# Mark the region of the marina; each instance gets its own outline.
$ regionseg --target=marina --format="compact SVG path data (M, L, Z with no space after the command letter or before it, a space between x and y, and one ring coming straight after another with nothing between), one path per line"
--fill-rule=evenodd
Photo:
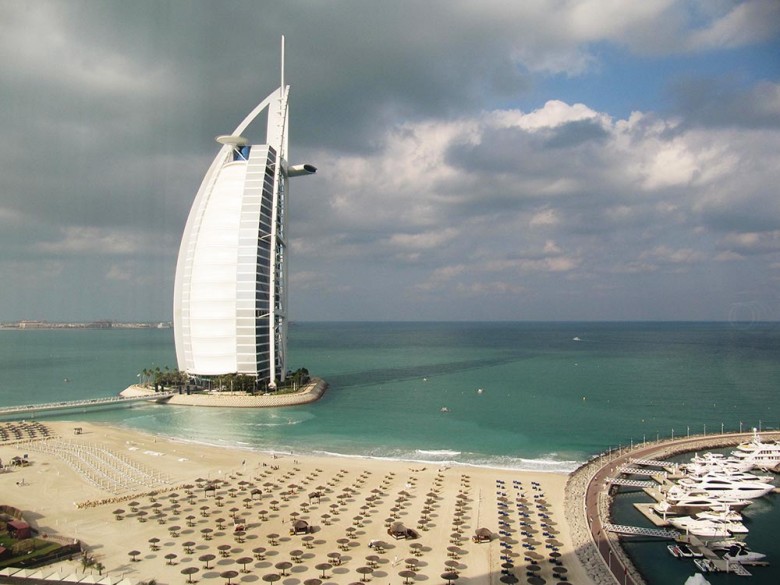
M764 442L755 430L751 441L739 444L730 456L708 453L694 456L687 465L656 459L629 459L630 463L616 468L616 475L605 480L612 491L622 487L641 488L642 492L653 499L655 503L634 502L633 506L653 527L632 526L610 523L604 523L604 530L626 537L644 537L674 540L667 548L672 557L693 560L696 568L703 573L729 573L746 577L752 576L746 566L767 567L770 563L764 554L752 551L743 540L748 530L742 522L741 510L756 498L761 498L780 489L769 483L773 477L746 472L746 470L775 470L780 459L780 452L774 442ZM764 455L760 462L754 458L750 465L737 465L755 452ZM697 500L689 499L687 505L681 507L686 491L697 496ZM747 501L732 498L735 493L740 493ZM635 476L652 478L652 481L636 480ZM708 462L702 468L702 461ZM696 500L700 507L693 505Z

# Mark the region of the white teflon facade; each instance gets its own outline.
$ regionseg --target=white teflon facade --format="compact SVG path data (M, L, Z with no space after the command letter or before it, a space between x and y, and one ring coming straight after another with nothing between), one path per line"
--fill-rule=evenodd
M235 373L250 375L273 385L285 379L287 334L287 200L289 175L310 174L316 170L309 165L287 168L287 100L289 88L282 86L259 104L231 134L217 139L223 145L205 176L191 209L181 242L174 288L174 333L179 368L194 376L211 376ZM266 144L251 146L241 134L258 115L267 110Z

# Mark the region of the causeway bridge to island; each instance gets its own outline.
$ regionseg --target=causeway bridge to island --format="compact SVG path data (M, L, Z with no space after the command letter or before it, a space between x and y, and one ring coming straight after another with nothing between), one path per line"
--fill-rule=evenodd
M0 419L4 420L25 419L31 419L39 415L54 414L60 411L84 411L101 408L106 409L127 406L140 402L153 402L160 403L168 401L176 393L170 392L161 392L152 395L128 397L120 396L57 402L27 405L10 406L0 408Z

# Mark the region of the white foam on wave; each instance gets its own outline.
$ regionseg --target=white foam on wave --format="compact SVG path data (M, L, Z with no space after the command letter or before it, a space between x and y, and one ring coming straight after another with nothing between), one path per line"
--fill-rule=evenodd
M433 459L422 455L433 453L442 454L443 450L430 451L424 450L416 450L412 452L396 453L378 453L348 454L321 450L312 452L312 454L333 457L360 459L369 459L420 464L418 463L441 466L454 465L494 469L500 469L520 471L532 471L556 473L568 473L573 471L581 465L582 461L539 458L541 459L522 458L506 456L482 456L475 454L466 454L456 451L449 451L454 455L446 459L439 458Z
M420 455L436 457L456 457L462 454L460 451L448 450L429 450L417 449L415 453L419 453Z

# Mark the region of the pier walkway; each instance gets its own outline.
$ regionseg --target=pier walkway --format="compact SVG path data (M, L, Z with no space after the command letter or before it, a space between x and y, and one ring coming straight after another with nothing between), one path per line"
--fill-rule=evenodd
M622 466L619 470L620 473L628 475L638 475L652 477L665 473L656 469L650 469L639 467L634 467L627 465L626 466Z
M170 391L166 393L159 393L149 396L129 397L117 396L102 398L27 405L6 407L0 408L0 418L6 419L13 418L34 418L36 414L40 413L60 410L83 409L102 407L120 406L143 401L163 402L176 395Z
M608 531L623 535L636 536L654 537L674 540L678 540L681 536L679 532L672 530L631 526L611 524L612 523L604 523L604 529Z
M671 467L678 467L678 464L673 462L659 460L649 459L633 458L629 458L629 463L639 465L650 467L666 468Z
M607 478L604 482L614 485L624 486L628 487L645 488L653 488L658 486L657 482L652 481L648 481L634 480L622 478Z

